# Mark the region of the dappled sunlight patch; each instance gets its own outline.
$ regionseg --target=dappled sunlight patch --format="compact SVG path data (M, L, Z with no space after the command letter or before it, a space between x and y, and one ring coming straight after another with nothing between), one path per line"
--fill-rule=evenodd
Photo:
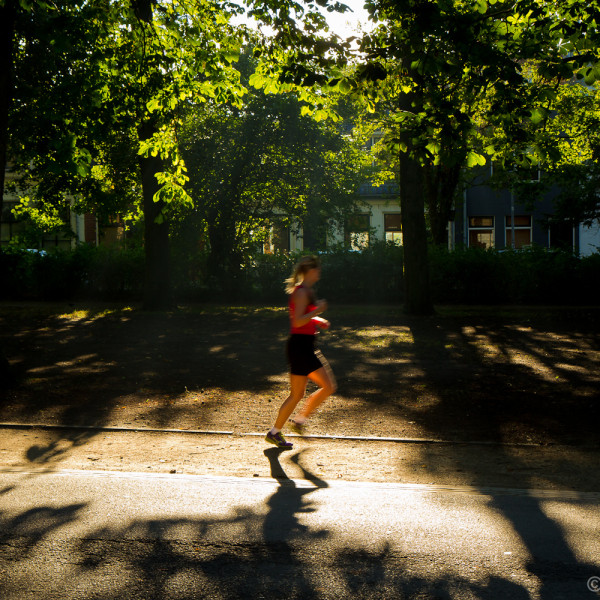
M71 360L66 360L55 363L58 366L65 367L80 366L83 364L95 364L90 361L96 360L96 364L101 364L108 366L113 366L117 363L103 361L99 363L98 359L98 355L94 353L95 354L81 355Z
M186 387L184 392L175 397L175 400L180 401L196 403L204 403L220 401L226 393L224 389L217 387L194 389L190 390Z
M29 368L27 372L31 375L26 379L26 383L36 384L36 378L45 377L56 376L57 371L64 375L84 372L88 374L97 374L106 372L115 367L117 363L100 360L96 354L82 355L70 360L61 360L51 364Z
M280 374L268 376L266 378L267 381L272 383L279 384L285 383L287 386L287 384L289 380L289 375L287 372L283 372Z
M413 398L405 398L405 404L410 407L413 413L422 413L427 412L439 405L441 401L440 397L435 394L429 393L425 385L420 386L416 386L417 388L415 391L416 396Z
M406 344L407 346L414 344L414 339L413 335L407 327L400 327L394 328L373 326L368 328L360 329L342 328L336 330L330 334L330 337L337 339L338 343L351 344L361 348L377 348L386 349L398 345Z
M114 308L92 309L93 308L83 309L78 309L57 315L57 318L67 321L83 321L81 320L94 321L109 316L120 315L123 313L128 313L134 311L134 308L130 306L123 306L125 307Z
M252 315L262 317L275 316L279 317L283 313L287 313L287 306L237 306L213 304L195 304L193 305L183 305L178 307L178 312L196 315L223 315L239 317L247 317Z
M534 355L510 348L506 348L506 353L511 363L515 365L524 366L534 371L538 377L540 377L547 381L566 381L555 371L547 366Z
M504 354L497 344L493 342L492 338L488 334L478 331L478 329L472 326L464 326L461 331L467 342L478 350L482 358L487 359L493 359L501 357Z
M582 366L573 364L561 363L556 363L554 367L558 370L563 370L575 372L582 375L587 376L588 374L588 369ZM597 379L599 378L594 378Z

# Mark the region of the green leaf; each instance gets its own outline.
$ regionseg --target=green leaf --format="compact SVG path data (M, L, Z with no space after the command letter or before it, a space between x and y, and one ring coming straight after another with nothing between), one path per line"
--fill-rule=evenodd
M426 149L433 155L435 156L435 155L439 154L441 148L439 142L431 142L426 145Z
M537 125L546 119L547 115L547 111L544 109L539 107L531 110L531 120L533 124Z
M473 151L470 151L467 156L467 167L472 168L478 166L483 166L486 164L486 160L485 156L479 154Z
M266 80L268 79L261 74L255 72L250 76L249 80L249 84L253 87L257 89L261 89L265 84Z
M488 9L488 5L486 1L487 0L477 0L475 8L479 13L484 14L485 14Z
M160 103L157 98L153 98L147 103L146 107L149 112L153 112L160 109Z

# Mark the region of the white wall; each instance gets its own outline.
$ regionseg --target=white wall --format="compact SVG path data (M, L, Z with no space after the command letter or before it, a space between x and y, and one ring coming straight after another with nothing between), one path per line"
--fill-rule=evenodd
M582 256L586 256L600 251L600 224L596 221L590 228L583 225L579 225L580 255Z

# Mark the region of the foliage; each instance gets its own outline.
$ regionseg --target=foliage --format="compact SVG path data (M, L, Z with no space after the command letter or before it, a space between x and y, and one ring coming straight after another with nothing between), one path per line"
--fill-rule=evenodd
M432 291L435 301L440 304L496 304L596 305L600 296L600 253L580 258L567 251L549 251L538 248L516 251L501 251L470 248L450 252L438 247L430 248ZM74 251L53 251L45 255L12 248L0 250L0 266L6 285L2 287L0 299L25 299L62 300L78 298L130 301L140 301L143 292L144 254L142 248L127 248L79 246ZM194 254L175 254L174 289L178 302L266 302L284 306L286 299L282 283L288 276L300 254L259 254L240 271L233 287L210 276L206 268L207 252L199 251ZM336 304L397 303L403 293L403 251L401 247L383 243L374 245L364 252L349 252L341 248L322 253L323 276L318 285L318 294Z
M72 234L71 229L67 226L68 218L60 214L59 210L55 205L41 201L34 201L26 196L21 198L19 203L13 211L14 217L19 223L19 234L11 239L10 243L19 247L34 248L41 247L44 237L50 235L58 235L62 238L67 238Z
M559 86L552 110L545 119L543 128L537 128L531 135L532 142L529 151L529 157L536 169L543 169L542 185L531 186L518 181L508 183L513 186L517 195L538 197L553 187L559 189L555 199L556 213L554 218L589 225L600 218L600 90L597 84L590 86L575 82L570 82ZM519 171L511 175L518 177Z
M174 229L193 240L207 243L210 254L209 267L212 275L233 276L268 237L273 223L292 229L304 224L305 245L312 245L308 236L325 239L326 229L332 219L343 222L343 215L352 210L357 200L356 190L366 176L367 158L361 139L357 139L341 125L315 121L311 116L302 116L300 103L293 94L266 94L261 90L250 90L242 107L208 102L203 106L189 111L179 137L184 158L190 170L189 191L193 199L193 207L183 211ZM252 61L241 62L242 82L252 71Z
M438 247L431 250L431 266L432 288L436 302L442 304L454 303L463 304L546 304L551 305L574 304L596 304L600 288L598 255L580 258L568 251L550 250L534 247L522 250L497 251L493 249L465 248L450 252Z
M3 299L29 299L54 300L70 298L77 293L86 277L87 267L87 262L81 254L58 250L50 253L41 253L10 247L0 252L0 262L3 279L2 295Z
M328 253L322 257L323 271L322 283L319 284L319 292L326 298L334 300L339 303L368 302L397 302L403 298L403 248L391 243L380 242L371 245L361 252L349 252L344 247Z

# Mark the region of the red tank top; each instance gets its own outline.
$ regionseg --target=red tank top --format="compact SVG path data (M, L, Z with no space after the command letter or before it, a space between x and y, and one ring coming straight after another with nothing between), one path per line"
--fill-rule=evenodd
M294 327L293 323L295 315L294 293L290 295L289 301L290 333L293 334L316 335L318 329L317 326L313 320L300 327ZM306 308L306 312L304 314L311 312L317 308L316 304L314 302L314 298L312 290L307 290L309 294L309 302ZM296 288L304 287L301 283Z

